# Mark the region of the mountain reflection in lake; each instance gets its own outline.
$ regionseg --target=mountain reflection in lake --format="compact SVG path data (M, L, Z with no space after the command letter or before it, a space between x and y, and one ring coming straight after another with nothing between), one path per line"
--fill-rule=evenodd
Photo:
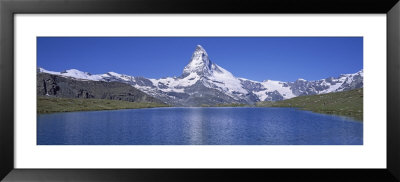
M231 108L159 108L80 112L60 113L37 115L37 145L43 145L363 145L363 123L344 117L314 113L290 108Z

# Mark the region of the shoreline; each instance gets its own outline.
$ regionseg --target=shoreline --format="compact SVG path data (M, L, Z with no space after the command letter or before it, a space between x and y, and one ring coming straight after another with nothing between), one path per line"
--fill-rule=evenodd
M62 113L79 112L83 112L100 111L114 111L121 110L138 109L143 109L160 108L171 108L168 106L162 107L162 106L160 107L147 107L133 108L129 108L113 109L107 109L91 110L82 110L66 111L62 111L46 112L37 112L37 117L38 115L53 114Z
M114 110L131 109L135 109L163 107L170 107L169 105L157 103L139 102L133 102L117 100L97 99L88 99L68 98L46 97L37 97L37 109L36 111L37 115L46 114L58 113L69 112L74 112L95 111Z
M355 121L363 123L363 119L355 116L353 115L349 115L345 114L335 113L335 111L317 111L305 108L297 107L281 106L269 106L265 107L258 107L261 108L292 108L305 111L308 111L319 114L331 115L333 116L346 117L355 120Z
M120 100L98 99L66 98L39 96L37 98L37 112L36 110L37 115L68 112L100 111L114 110L131 109L158 108L172 107L181 108L228 108L275 107L293 108L306 111L310 111L315 113L347 117L359 122L363 122L363 89L356 89L354 90L334 93L306 96L301 96L286 100L272 102L268 101L258 102L253 105L236 103L212 105L190 106L173 106L162 103L146 102L132 102Z
M166 106L156 106L154 107L146 107L126 108L117 108L107 109L103 109L89 110L91 109L85 110L67 110L63 111L45 112L37 112L37 116L41 115L52 114L62 113L75 112L79 112L98 111L108 111L119 110L138 109L142 109L161 108L291 108L305 111L309 111L314 113L321 114L336 116L341 117L346 117L356 121L357 122L363 123L363 120L361 120L355 117L353 117L349 115L340 114L325 112L321 112L305 109L307 108L291 107L287 107L271 106L267 107L249 106L242 106L240 107L236 106L230 107L228 106L224 107L218 106L200 107L202 106L196 107L186 107Z

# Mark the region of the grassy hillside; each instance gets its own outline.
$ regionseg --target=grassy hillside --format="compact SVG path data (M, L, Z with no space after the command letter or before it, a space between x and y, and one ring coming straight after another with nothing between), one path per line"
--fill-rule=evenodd
M83 111L104 110L128 109L144 108L161 107L167 107L168 105L156 103L132 102L116 100L96 99L79 99L67 98L45 97L37 97L37 113L40 114L46 113L63 112Z
M256 103L256 106L261 107L295 107L320 113L348 116L361 121L363 120L363 88L348 91L317 95L307 96L301 96L286 100L274 102L260 102Z

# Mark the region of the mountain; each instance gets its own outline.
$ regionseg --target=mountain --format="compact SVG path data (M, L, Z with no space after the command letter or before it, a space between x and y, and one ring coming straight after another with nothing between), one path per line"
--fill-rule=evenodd
M113 82L119 82L128 84L168 104L179 106L189 106L214 105L228 103L238 103L251 104L261 101L274 101L283 100L299 96L344 91L363 87L363 70L353 74L343 74L336 78L332 77L314 81L308 81L303 79L299 79L293 82L286 82L267 80L260 82L242 78L238 78L228 71L214 63L210 59L205 49L198 44L188 64L184 68L181 76L177 77L169 77L157 79L150 79L142 77L132 76L110 72L103 74L98 74L94 75L74 69L67 70L63 72L52 72L39 67L38 72L51 74L78 80Z
M256 94L260 101L273 101L289 99L295 97L300 96L320 94L344 91L351 90L363 87L363 69L358 72L353 74L343 74L335 78L331 77L324 79L313 81L308 81L303 79L299 79L293 82L283 82L270 80L266 80L262 82L258 82L244 79L240 79L243 81L242 84L246 89Z
M88 98L99 99L120 100L132 102L158 103L162 104L163 102L127 84L118 82L90 81L83 81L80 79L71 79L71 77L65 77L41 72L37 74L37 96L47 96L65 98ZM85 75L84 73L76 71L68 73L78 73L73 75Z

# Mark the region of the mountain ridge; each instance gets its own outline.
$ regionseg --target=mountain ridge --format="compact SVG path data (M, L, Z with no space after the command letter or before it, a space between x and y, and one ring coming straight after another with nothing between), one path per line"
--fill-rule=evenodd
M188 64L184 68L181 76L177 77L168 77L157 79L126 75L113 72L108 72L104 74L92 74L74 69L70 69L63 72L55 72L39 68L37 72L42 72L80 80L100 81L111 82L119 82L126 83L166 103L178 106L199 106L203 104L210 105L214 105L228 103L240 103L251 104L261 101L274 101L283 100L304 95L311 95L334 92L350 90L363 87L363 69L353 74L341 74L340 76L311 81L300 79L290 82L267 80L261 82L251 80L244 78L238 78L225 69L212 62L209 57L206 51L201 45L197 45Z
M55 97L60 98L67 98L98 99L117 100L140 103L156 103L163 104L163 102L127 84L118 82L89 81L84 81L77 79L72 79L68 77L64 77L56 75L45 73L38 73L37 76L37 84L36 84L38 96L47 96L51 98Z

